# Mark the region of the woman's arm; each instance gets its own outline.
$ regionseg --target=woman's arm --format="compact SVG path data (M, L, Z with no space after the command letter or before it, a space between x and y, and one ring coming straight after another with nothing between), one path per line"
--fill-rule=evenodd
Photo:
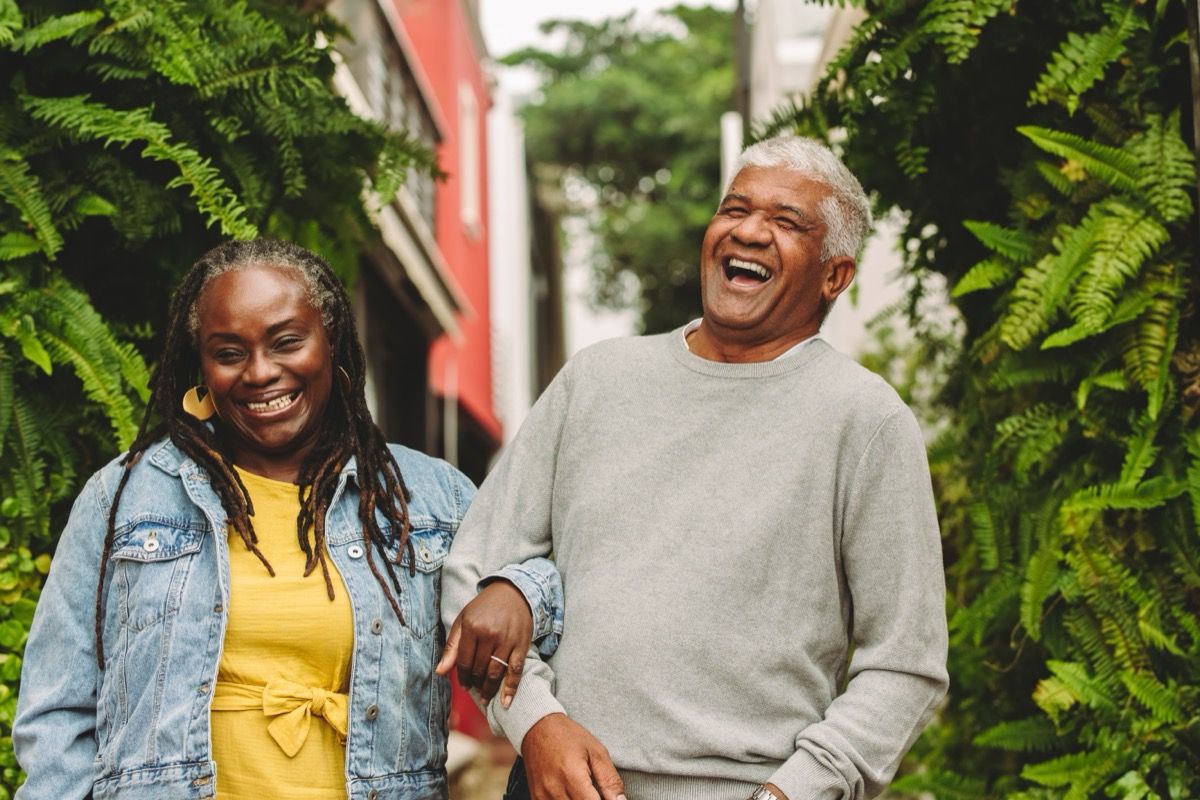
M75 502L60 539L34 617L25 650L16 717L13 726L13 741L18 761L28 776L15 795L18 800L71 800L91 795L97 743L95 735L99 671L96 659L94 623L98 568L108 513L108 499L103 489L100 472L89 480Z

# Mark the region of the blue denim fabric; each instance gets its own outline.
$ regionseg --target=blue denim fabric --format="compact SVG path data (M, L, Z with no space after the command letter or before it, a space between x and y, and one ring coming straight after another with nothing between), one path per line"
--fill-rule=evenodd
M30 777L17 793L18 800L110 800L177 800L214 797L216 764L212 761L209 716L230 599L226 516L205 472L167 440L151 447L132 470L118 510L105 593L103 632L106 669L98 670L94 653L95 590L106 522L122 468L114 461L92 476L76 500L39 603L27 645L13 737L18 759ZM446 463L398 446L391 447L413 496L410 508L415 574L410 575L408 555L402 557L400 605L407 625L399 623L368 566L360 521L354 461L345 466L327 517L327 547L353 605L354 643L345 775L349 800L421 800L446 797L445 758L449 696L448 681L432 674L444 639L439 623L440 568L475 490L470 481ZM534 636L551 652L561 630L562 588L552 563L539 558L505 571L534 609Z

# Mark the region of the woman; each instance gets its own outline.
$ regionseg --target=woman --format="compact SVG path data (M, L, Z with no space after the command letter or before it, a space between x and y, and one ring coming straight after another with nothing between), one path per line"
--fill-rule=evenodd
M433 671L439 654L438 571L475 488L448 464L386 442L368 413L364 393L365 364L345 291L323 260L294 244L260 240L223 244L201 258L183 280L173 300L164 350L152 382L150 408L162 421L151 429L145 421L129 452L94 475L75 501L31 628L13 737L19 761L29 776L18 798L204 798L353 798L411 800L443 797L448 687ZM522 590L493 593L485 614L503 634L482 634L463 624L461 649L483 663L500 665L529 646L530 608L539 620L554 620L560 589L552 565L541 560L523 565L547 580L528 580L520 568L503 574Z

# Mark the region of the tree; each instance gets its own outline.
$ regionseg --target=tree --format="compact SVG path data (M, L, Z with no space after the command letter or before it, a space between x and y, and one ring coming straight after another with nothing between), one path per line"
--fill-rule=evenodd
M802 108L785 109L759 135L786 127L828 138L835 129L848 164L883 207L904 210L906 267L920 294L925 275L946 275L967 328L961 356L948 370L941 399L949 424L930 452L944 529L952 643L950 700L914 751L915 769L896 786L945 798L1180 798L1200 795L1200 434L1200 327L1197 323L1197 226L1185 1L1063 0L1054 3L869 0L865 20Z
M660 14L653 25L638 21L632 13L595 24L579 21L555 20L542 24L542 32L565 34L565 41L557 52L527 49L506 56L503 63L532 65L545 77L540 99L523 109L529 158L533 163L549 166L576 198L569 210L588 219L596 238L594 265L596 300L611 307L640 306L643 328L651 333L670 329L699 314L699 291L696 258L705 227L720 193L720 115L731 107L733 84L732 17L728 12L680 5Z
M154 331L161 329L174 279L199 255L223 238L275 234L321 251L349 278L363 242L374 236L363 197L364 182L377 202L388 202L412 165L428 165L430 157L406 138L353 115L331 88L333 65L328 44L340 30L327 15L264 0L97 0L89 5L53 0L25 4L0 0L0 259L5 267L0 285L0 692L0 795L7 798L20 779L8 736L15 708L20 656L54 538L81 480L130 442L144 411Z

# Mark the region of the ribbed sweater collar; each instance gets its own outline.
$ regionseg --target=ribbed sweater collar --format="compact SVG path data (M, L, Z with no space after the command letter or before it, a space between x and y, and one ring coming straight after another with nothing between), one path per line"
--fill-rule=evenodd
M762 362L736 363L708 360L693 353L687 348L682 326L665 337L667 347L676 361L693 372L720 378L746 379L765 378L786 374L803 369L835 352L824 340L813 341L792 354L779 359Z

